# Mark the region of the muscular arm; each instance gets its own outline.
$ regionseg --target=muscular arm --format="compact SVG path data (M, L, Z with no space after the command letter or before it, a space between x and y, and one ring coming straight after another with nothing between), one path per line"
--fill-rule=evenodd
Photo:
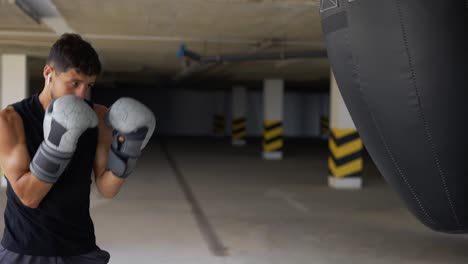
M107 108L104 106L95 104L94 108L99 120L98 128L99 130L99 135L95 161L94 166L94 172L95 176L96 186L100 194L107 198L113 198L119 191L125 179L116 176L109 170L107 169L107 165L108 157L112 140L112 129L106 126L104 122L104 119Z
M12 107L8 107L0 112L0 137L0 164L13 190L24 205L31 208L37 208L53 185L41 181L30 172L29 167L31 160L28 153L26 145L22 121L18 113L16 113Z

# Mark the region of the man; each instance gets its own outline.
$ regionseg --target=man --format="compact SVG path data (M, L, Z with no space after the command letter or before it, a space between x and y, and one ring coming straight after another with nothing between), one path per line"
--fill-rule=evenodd
M84 263L108 263L110 255L96 246L94 228L89 212L91 172L94 171L96 188L105 198L112 198L118 193L127 176L132 172L143 149L154 131L155 119L150 110L137 101L130 98L120 98L109 108L83 100L101 72L101 65L97 54L91 45L75 34L64 34L52 47L46 65L43 70L45 85L41 92L3 109L0 113L0 162L8 182L7 191L7 203L5 211L5 227L0 250L0 263L16 264L39 263L61 263L65 264Z

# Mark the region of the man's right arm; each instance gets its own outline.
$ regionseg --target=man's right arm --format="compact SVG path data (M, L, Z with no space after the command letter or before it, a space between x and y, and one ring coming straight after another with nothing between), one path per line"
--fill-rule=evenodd
M31 173L29 167L31 160L27 150L22 120L19 115L10 106L0 112L0 164L11 186L18 197L25 206L32 208L37 208L40 203L52 187L52 184L47 183L40 180Z

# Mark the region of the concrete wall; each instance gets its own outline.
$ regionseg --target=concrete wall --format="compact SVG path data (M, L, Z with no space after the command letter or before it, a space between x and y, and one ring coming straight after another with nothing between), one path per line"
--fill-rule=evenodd
M216 93L212 91L204 91L185 89L170 90L166 89L144 88L133 89L123 88L94 88L92 95L94 101L108 106L120 97L129 96L141 101L150 107L154 112L157 118L157 132L166 135L192 135L196 136L211 135L212 131L212 119L216 109ZM319 135L320 129L320 115L324 114L322 109L327 109L329 102L329 96L324 94L317 94L294 92L285 91L284 106L284 137L314 137ZM247 102L247 128L248 136L261 136L263 127L263 98L260 90L248 91ZM225 104L225 112L228 117L226 131L230 132L231 102L232 98L231 91L227 90Z

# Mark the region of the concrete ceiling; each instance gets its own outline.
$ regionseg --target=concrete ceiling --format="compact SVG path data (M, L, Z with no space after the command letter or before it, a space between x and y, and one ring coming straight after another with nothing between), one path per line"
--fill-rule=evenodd
M204 55L216 55L228 53L241 53L325 50L319 23L318 0L125 0L82 0L78 1L60 0L51 0L58 12L69 27L82 35L94 45L104 62L104 70L115 77L120 72L172 77L182 70L182 62L175 57L180 44L186 44L189 49ZM276 77L296 81L313 81L328 78L329 66L325 57L316 59L298 59L287 61L270 61L233 63L216 65L194 74L197 78L225 78L231 81L240 80L260 80L266 77ZM45 58L51 45L57 39L57 34L47 26L37 23L9 0L0 0L0 53L23 52L41 60Z
M53 39L54 35L46 26L38 24L15 5L11 4L11 1L4 0L0 0L0 53L26 53L33 56L44 56L47 52ZM24 32L29 32L32 34L24 34Z

